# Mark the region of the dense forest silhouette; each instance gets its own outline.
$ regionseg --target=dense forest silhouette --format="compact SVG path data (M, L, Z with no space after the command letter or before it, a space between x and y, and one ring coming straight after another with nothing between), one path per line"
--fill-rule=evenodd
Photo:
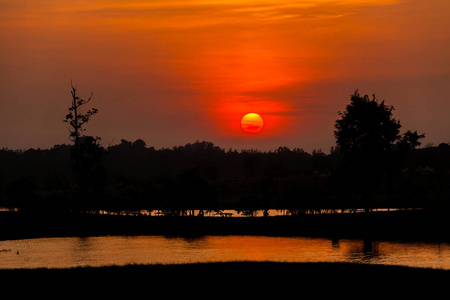
M28 211L167 210L181 214L194 210L215 210L232 209L250 213L257 210L284 209L296 215L307 210L364 208L369 211L375 208L448 208L450 203L450 145L446 143L418 148L422 135L409 131L399 134L400 123L393 118L393 107L355 92L351 97L351 101L335 124L337 145L327 153L317 149L309 153L300 148L291 149L283 147L270 151L223 149L207 141L200 141L170 148L154 149L141 139L133 141L121 140L120 144L104 147L99 144L100 139L71 132L74 144L56 145L49 149L12 150L4 148L0 150L0 206ZM73 94L72 108L77 105L77 96ZM77 116L68 114L65 118L70 122ZM90 110L86 115L92 116L98 110Z
M89 181L91 186L83 195L77 197L74 193L76 176L72 170L71 145L56 145L50 149L29 149L25 151L0 149L0 178L1 206L26 209L107 209L111 210L132 209L171 209L175 210L196 209L233 209L250 210L272 208L288 209L292 210L330 208L360 208L364 206L362 190L351 178L341 175L343 155L337 151L326 154L319 150L308 153L300 149L281 147L274 151L263 152L255 150L225 150L204 141L166 149L156 149L147 146L142 140L130 141L122 140L120 144L104 149L99 163L101 167L90 175ZM449 205L449 185L450 145L443 143L438 146L430 146L413 150L406 156L399 169L392 173L387 172L380 176L378 188L373 191L373 207L443 207Z

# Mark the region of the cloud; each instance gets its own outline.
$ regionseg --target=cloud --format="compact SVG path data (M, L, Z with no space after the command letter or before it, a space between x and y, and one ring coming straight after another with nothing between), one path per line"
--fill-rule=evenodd
M143 25L158 28L189 28L215 25L220 24L238 24L255 22L265 22L269 24L291 20L301 20L335 18L351 13L353 9L362 6L370 6L391 5L399 2L399 0L344 0L340 1L320 0L313 1L307 0L301 1L287 0L283 1L271 0L254 2L249 0L229 1L214 0L210 1L198 0L184 1L170 0L148 1L86 1L74 3L73 1L40 1L38 6L32 1L14 5L8 3L10 1L2 0L2 5L7 7L9 11L15 11L18 17L17 9L21 10L22 14L32 10L36 14L46 14L61 15L75 13L85 16L92 16L96 18L108 18L130 20L134 22L143 22Z

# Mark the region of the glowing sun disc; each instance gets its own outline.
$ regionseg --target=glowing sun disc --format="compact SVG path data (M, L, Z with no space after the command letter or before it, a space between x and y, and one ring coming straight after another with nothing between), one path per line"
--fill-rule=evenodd
M248 113L242 118L241 123L241 127L245 132L250 133L257 133L261 131L264 125L264 122L262 118L259 114L253 113Z

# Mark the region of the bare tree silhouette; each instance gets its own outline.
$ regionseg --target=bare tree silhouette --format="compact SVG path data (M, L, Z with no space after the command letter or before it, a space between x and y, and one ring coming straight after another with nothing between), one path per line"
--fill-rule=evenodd
M80 166L80 139L82 132L86 130L82 126L89 121L92 116L98 113L98 110L95 108L90 109L84 114L80 113L80 107L90 102L93 96L93 92L87 100L81 98L77 96L77 90L71 82L71 90L72 100L71 107L68 108L69 112L63 121L69 123L70 127L70 138L74 143L74 149L73 153L75 162L75 169L78 170ZM95 139L99 139L98 137Z
M81 107L85 105L91 101L93 94L86 100L78 96L76 87L71 83L71 89L72 101L68 113L63 121L70 125L70 133L69 138L74 143L71 152L71 157L74 163L73 169L77 177L78 190L80 197L75 196L77 202L82 202L86 199L96 190L103 187L104 170L101 164L101 157L104 149L99 144L100 137L85 136L82 134L85 130L84 125L90 120L92 116L98 113L97 108L92 108L83 113L81 111Z

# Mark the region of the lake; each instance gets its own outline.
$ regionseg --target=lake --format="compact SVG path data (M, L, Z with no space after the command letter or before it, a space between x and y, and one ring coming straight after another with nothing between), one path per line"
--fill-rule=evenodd
M450 243L440 243L377 241L371 241L344 239L335 240L324 238L249 236L229 235L231 236L206 236L195 238L169 237L163 236L106 236L90 237L42 238L0 241L0 269L21 268L64 268L82 266L102 266L136 264L154 264L158 263L169 264L205 262L240 261L311 262L348 262L373 264L396 265L444 269L450 269Z

